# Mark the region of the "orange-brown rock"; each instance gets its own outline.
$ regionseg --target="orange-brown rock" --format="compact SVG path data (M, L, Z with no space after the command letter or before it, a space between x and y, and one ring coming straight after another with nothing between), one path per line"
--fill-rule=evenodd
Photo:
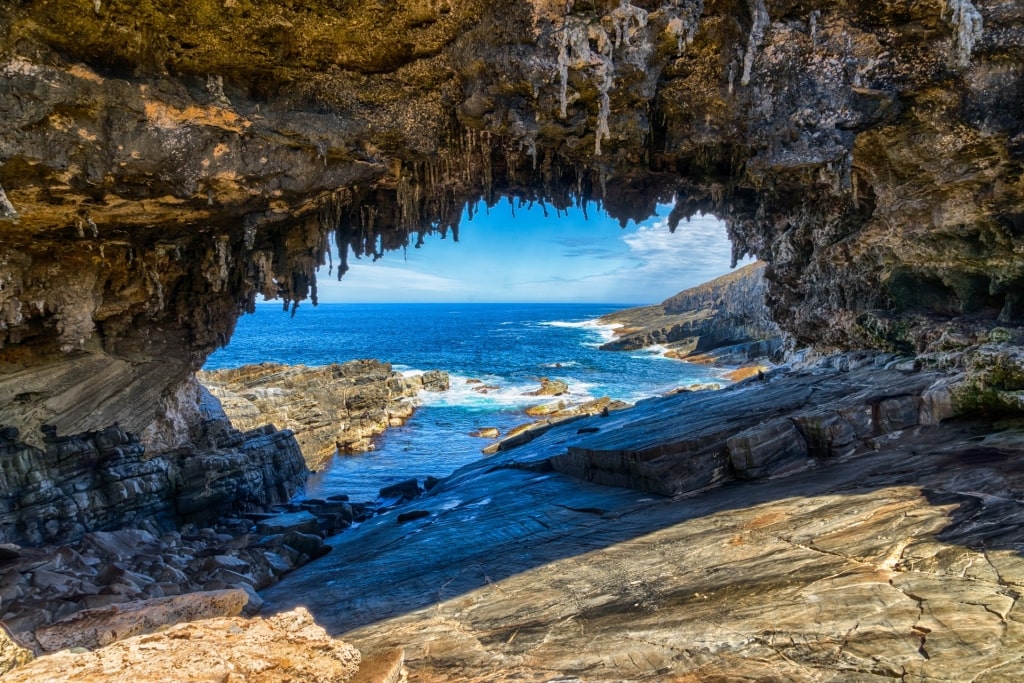
M336 452L359 452L373 449L372 439L390 427L402 425L413 413L416 405L411 401L421 390L442 391L448 388L447 373L432 371L407 377L392 369L390 364L372 360L361 360L318 367L292 366L273 364L250 365L228 370L206 371L199 373L199 379L221 403L232 424L243 430L268 423L293 432L311 471L318 469Z
M262 619L218 618L174 625L159 632L127 638L93 651L63 651L42 657L5 675L5 681L16 683L52 683L56 681L77 681L83 683L156 683L214 681L228 681L240 683L284 683L292 681L307 683L344 683L352 679L359 667L360 655L352 646L329 636L303 608L297 608L289 612Z

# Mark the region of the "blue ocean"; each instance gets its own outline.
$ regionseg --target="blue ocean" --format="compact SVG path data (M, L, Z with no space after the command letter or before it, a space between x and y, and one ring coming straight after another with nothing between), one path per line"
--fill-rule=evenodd
M309 480L307 497L346 493L354 500L374 500L381 487L413 477L441 477L482 456L481 449L492 441L468 435L481 427L508 428L531 421L523 412L526 407L551 401L525 394L538 388L540 376L567 381L570 395L558 398L577 403L604 396L632 403L682 386L722 380L714 369L665 358L658 347L634 352L599 351L598 346L612 337L612 328L596 323L600 316L629 306L582 304L325 304L300 307L294 317L273 305L258 305L255 313L242 317L229 345L211 355L204 369L221 369L262 362L314 365L368 358L390 362L394 369L408 373L437 369L451 373L451 390L441 393L421 393L415 415L402 427L391 429L377 440L375 450L364 454L336 456L327 468ZM471 378L499 388L484 394L475 391Z

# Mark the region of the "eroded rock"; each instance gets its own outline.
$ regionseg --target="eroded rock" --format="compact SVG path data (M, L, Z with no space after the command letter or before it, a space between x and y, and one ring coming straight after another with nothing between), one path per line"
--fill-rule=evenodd
M431 371L407 377L391 369L391 365L370 359L319 367L289 366L274 364L251 365L229 370L199 372L199 379L221 403L232 424L239 429L249 429L269 423L294 432L310 469L317 470L338 451L345 453L373 450L372 438L390 427L403 424L413 413L414 404L408 401L422 391L445 391L450 387L447 372Z
M352 646L330 637L305 609L297 609L263 619L217 618L174 625L158 633L134 636L94 651L63 651L40 658L7 674L11 681L23 683L41 683L60 680L84 680L114 683L152 683L172 681L226 680L279 682L299 680L315 683L336 683L350 680L359 668L360 655Z

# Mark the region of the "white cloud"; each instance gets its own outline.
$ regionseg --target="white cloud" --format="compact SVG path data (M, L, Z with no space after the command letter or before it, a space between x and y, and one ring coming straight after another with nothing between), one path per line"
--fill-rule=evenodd
M388 302L426 300L458 300L456 294L465 290L465 282L415 270L376 263L350 263L350 268L341 281L321 270L318 276L318 296L325 301Z
M639 226L635 232L625 235L621 238L629 248L629 258L638 265L621 273L636 281L671 283L678 291L707 281L728 271L731 258L731 245L722 222L712 216L702 215L680 223L674 233L669 231L667 220L661 219L653 223Z

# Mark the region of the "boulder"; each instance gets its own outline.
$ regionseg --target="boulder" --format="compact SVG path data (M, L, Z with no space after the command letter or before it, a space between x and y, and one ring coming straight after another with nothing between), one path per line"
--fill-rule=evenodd
M181 622L238 615L249 602L249 594L242 588L189 594L123 604L80 612L67 619L37 628L34 636L43 649L50 652L78 647L97 648L129 637L153 632Z
M182 683L200 681L263 681L268 682L301 681L305 683L341 683L351 680L358 670L361 655L353 647L328 635L302 607L266 618L220 617L173 625L158 632L128 637L91 652L65 650L35 660L5 675L5 683L49 683L55 681L89 681L113 683ZM233 592L245 595L243 590Z
M379 497L382 499L398 498L402 500L410 500L420 495L422 492L416 479L410 479L399 483L382 488L379 492Z
M310 533L315 534L320 532L320 527L316 516L307 511L282 514L257 522L257 531L261 534L267 535L291 532Z
M564 394L568 389L567 383L561 380L553 380L545 377L540 378L541 387L535 391L529 392L525 395L540 396L558 396Z

